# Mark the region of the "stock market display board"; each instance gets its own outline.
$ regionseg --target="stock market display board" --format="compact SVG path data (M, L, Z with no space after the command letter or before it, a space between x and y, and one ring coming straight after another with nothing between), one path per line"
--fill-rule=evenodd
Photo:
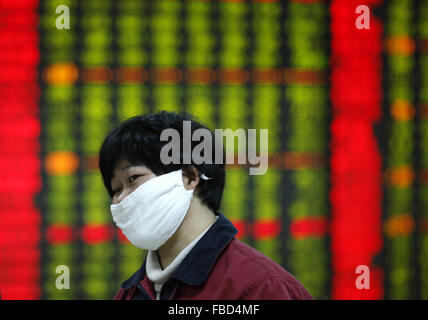
M189 112L211 128L268 129L269 170L263 175L248 175L248 167L236 164L227 166L226 183L221 210L239 229L238 238L266 254L296 276L315 298L428 299L428 3L417 0L366 0L371 9L370 29L360 30L355 24L358 1L340 0L241 1L113 0L0 1L0 47L7 49L0 56L0 139L2 183L0 187L0 291L4 298L59 299L111 299L124 281L141 266L146 253L132 246L113 223L109 208L111 200L103 185L98 168L98 151L108 131L129 117L163 110ZM357 265L367 265L371 271L371 290L362 290L355 286ZM70 289L58 290L56 281L62 265L70 269ZM59 5L69 9L70 28L58 28Z

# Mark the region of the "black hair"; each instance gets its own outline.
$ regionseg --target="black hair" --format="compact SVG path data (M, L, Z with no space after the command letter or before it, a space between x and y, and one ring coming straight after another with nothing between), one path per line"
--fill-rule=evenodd
M221 164L217 164L213 160L211 165L210 163L195 164L190 156L191 164L183 164L183 121L191 121L191 133L198 129L208 129L206 126L195 120L195 117L190 114L185 112L177 113L162 111L161 112L137 116L128 119L109 132L100 149L99 156L99 166L104 184L111 197L113 197L113 191L111 187L111 182L113 175L114 168L119 160L124 159L128 161L133 165L143 165L150 169L157 176L181 169L186 169L193 166L201 173L212 179L207 180L201 179L195 191L198 197L205 204L214 211L218 211L220 205L225 182L225 177L224 156ZM176 129L180 136L180 164L171 163L166 165L161 162L160 156L162 147L170 142L168 141L161 141L160 136L162 131L169 128ZM212 156L215 152L214 133L210 130L212 137ZM191 141L191 151L200 142Z

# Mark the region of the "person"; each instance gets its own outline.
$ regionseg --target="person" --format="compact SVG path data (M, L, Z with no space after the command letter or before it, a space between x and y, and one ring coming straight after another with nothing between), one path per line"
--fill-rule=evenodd
M184 164L186 148L175 149L170 151L180 150L179 160L168 164L161 156L162 150L169 143L169 139L162 139L162 132L167 129L175 129L183 137L183 121L190 121L192 133L199 129L210 130L188 113L163 112L138 116L128 119L110 132L104 140L99 153L99 166L104 184L112 199L111 210L113 220L132 244L147 251L147 255L141 267L130 278L123 282L113 299L139 300L198 299L222 300L265 299L314 299L296 278L271 259L236 238L237 230L225 215L219 211L225 182L225 170L224 161L196 163L192 158L190 163ZM191 151L197 142L191 141ZM177 147L184 146L185 141L181 141Z

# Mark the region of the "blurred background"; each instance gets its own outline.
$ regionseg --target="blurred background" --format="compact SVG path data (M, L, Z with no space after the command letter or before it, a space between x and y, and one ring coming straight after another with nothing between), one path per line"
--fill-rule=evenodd
M222 211L237 226L239 239L262 251L295 275L316 299L428 299L428 1L424 0L323 0L264 1L94 0L88 1L54 0L0 0L0 291L3 299L111 299L124 281L141 266L145 253L131 245L113 224L109 208L110 198L103 186L97 163L98 150L108 131L128 117L162 110L189 111L211 128L269 129L269 170L265 175L250 176L246 166L228 165ZM70 268L70 289L56 289L57 269L61 264ZM366 4L370 10L369 29L357 29L357 5ZM362 265L369 267L369 289L358 289L356 268ZM64 11L55 12L59 4L69 7L70 29L57 29L57 20Z

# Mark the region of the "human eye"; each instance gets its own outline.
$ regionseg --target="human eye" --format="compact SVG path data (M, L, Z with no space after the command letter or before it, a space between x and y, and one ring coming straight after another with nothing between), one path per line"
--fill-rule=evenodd
M143 175L138 174L140 175L133 175L129 177L129 182L131 183L135 181L135 180L141 176Z

